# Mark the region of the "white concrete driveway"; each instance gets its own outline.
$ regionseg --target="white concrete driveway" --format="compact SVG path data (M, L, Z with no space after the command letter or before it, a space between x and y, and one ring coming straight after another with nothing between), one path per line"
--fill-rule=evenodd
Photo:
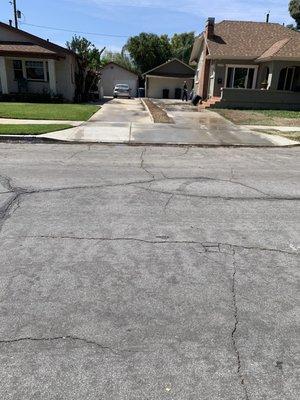
M139 99L112 99L104 103L102 107L90 120L90 122L96 122L123 123L151 123L151 121L147 111L143 107Z
M101 109L87 122L75 128L43 135L40 136L52 139L74 142L123 143L128 144L161 144L211 146L258 146L291 145L296 143L287 139L275 137L255 132L243 127L237 126L215 113L208 111L196 112L195 107L176 101L171 102L155 101L174 117L175 124L156 124L152 123L148 114L139 99L112 99L104 104Z

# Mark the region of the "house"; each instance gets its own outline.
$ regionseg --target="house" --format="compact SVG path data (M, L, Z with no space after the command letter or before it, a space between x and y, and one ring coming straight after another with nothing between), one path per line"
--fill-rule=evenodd
M194 81L195 69L177 59L173 59L143 74L145 81L145 96L151 98L163 98L180 99L182 95L182 89L185 81L187 82L188 90L191 91L193 87Z
M75 93L75 81L76 59L76 54L67 49L1 22L0 23L0 93L5 94L14 94L22 92L31 93L48 93L52 95L62 95L67 101L73 101Z
M190 60L191 65L197 65L195 80L195 91L205 100L204 107L225 108L249 108L300 109L300 33L275 23L269 23L238 21L223 21L215 24L215 18L208 18L205 30L195 41Z
M139 76L135 73L114 62L110 62L100 70L101 74L101 85L103 89L104 96L113 96L113 92L114 88L117 84L128 84L131 90L131 94L134 98L137 95Z

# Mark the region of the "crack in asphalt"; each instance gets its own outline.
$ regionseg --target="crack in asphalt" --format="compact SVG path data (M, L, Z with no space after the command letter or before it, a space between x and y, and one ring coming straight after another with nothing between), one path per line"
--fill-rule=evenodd
M300 200L300 197L279 197L281 196L273 197L270 196L266 197L259 197L255 196L251 197L232 196L210 195L201 195L186 193L179 191L174 192L162 190L155 189L148 187L139 186L135 184L132 185L143 190L155 193L166 195L170 195L183 197L203 199L229 200L246 201L296 201ZM155 182L159 182L157 179Z
M231 335L233 347L236 355L237 363L237 373L242 387L245 395L245 400L249 400L249 397L247 388L242 370L241 359L241 355L238 347L236 338L238 329L239 321L238 309L236 291L236 281L237 269L237 265L235 257L235 249L234 248L233 257L233 261L232 286L231 286L233 306L234 310L234 326Z
M164 206L164 211L166 214L167 209L170 204L171 201L175 195L175 193L173 193L173 195L172 193L166 202Z
M221 253L232 254L227 248L247 250L252 250L274 252L291 255L298 255L298 250L290 251L279 249L256 246L250 246L227 243L204 242L195 240L156 240L146 239L131 237L89 237L80 236L62 235L16 235L14 236L6 236L6 239L33 239L74 240L108 242L114 242L123 241L132 242L130 241L151 244L160 244L164 245L173 244L183 244L192 245L190 244L200 245L203 251L198 252L201 253L214 253L219 252Z
M96 346L102 349L103 350L107 350L111 352L116 355L119 355L119 352L117 352L110 347L109 346L105 346L95 341L90 340L76 336L70 335L65 336L43 337L39 338L35 337L23 337L14 339L0 340L0 345L3 344L12 344L20 342L28 341L39 342L47 342L64 340L75 341L83 342L83 343Z
M148 175L152 177L153 180L155 180L155 176L149 171L144 167L145 160L144 159L145 153L146 155L147 148L144 148L140 156L141 163L140 164L140 168L145 171Z

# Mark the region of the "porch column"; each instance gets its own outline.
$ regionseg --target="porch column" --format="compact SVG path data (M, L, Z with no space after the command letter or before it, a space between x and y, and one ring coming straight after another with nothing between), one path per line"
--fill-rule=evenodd
M0 57L0 76L2 91L3 94L7 94L9 93L8 88L7 72L6 67L5 59L4 57Z
M273 61L269 66L269 70L268 89L270 90L277 90L280 69L278 67Z
M48 61L49 79L49 84L51 93L55 95L57 94L57 90L56 75L55 60L50 60Z

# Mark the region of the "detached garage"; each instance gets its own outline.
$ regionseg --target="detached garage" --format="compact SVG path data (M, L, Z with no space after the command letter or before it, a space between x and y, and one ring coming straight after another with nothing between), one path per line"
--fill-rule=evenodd
M145 89L146 97L153 98L161 98L180 99L182 95L182 91L184 83L186 80L189 92L193 89L195 70L186 64L177 59L173 59L149 71L144 74L145 80Z
M137 94L138 84L138 79L139 79L138 75L117 64L113 62L111 62L101 69L101 84L103 91L104 96L113 96L113 92L115 85L120 84L128 84L131 90L131 94L134 98Z

